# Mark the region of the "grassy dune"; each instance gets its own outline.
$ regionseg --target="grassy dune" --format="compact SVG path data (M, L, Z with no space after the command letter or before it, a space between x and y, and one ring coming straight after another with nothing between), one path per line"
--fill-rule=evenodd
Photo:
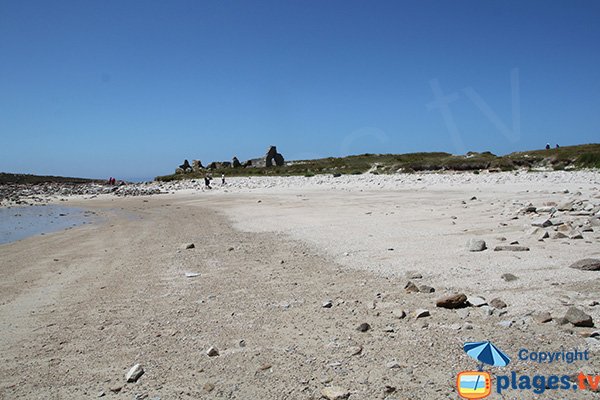
M181 179L195 179L202 178L207 171L218 177L223 173L227 176L249 176L298 175L311 176L317 174L361 174L366 172L381 173L452 170L457 171L469 171L490 170L494 171L511 170L518 168L527 168L531 169L547 167L557 170L568 168L600 168L600 144L584 144L586 145L567 146L557 149L517 152L502 156L497 156L489 152L478 153L470 152L465 155L452 155L448 153L440 152L397 154L366 154L343 157L332 157L320 159L292 161L281 167L261 168L223 168L183 174L174 174L156 177L157 180L167 181Z

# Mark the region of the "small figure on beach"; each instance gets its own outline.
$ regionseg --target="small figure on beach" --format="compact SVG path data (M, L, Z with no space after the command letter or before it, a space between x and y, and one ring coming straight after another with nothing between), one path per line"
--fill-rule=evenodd
M116 179L113 177L109 177L108 182L109 185L115 185L116 183Z
M222 185L225 185L225 176L223 173L221 177L222 183Z
M550 145L548 142L545 147L546 150L549 150L550 149Z
M555 148L556 146L556 149L560 148L559 144L556 144Z
M210 181L212 178L208 175L206 175L204 176L205 188L209 189L213 189L212 188L210 185Z

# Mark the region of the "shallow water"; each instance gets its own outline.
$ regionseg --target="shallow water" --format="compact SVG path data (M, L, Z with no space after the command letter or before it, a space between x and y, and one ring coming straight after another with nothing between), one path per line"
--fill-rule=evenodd
M54 205L47 205L45 206L37 206L15 207L0 208L0 244L8 243L26 238L32 236L54 232L93 222L97 219L97 215L93 212L79 208Z

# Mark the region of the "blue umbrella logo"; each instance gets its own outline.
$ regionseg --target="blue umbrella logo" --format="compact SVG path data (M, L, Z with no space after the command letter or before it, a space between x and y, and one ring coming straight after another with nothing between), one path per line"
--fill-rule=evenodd
M464 344L464 351L471 357L477 360L481 363L479 367L480 372L481 371L484 363L493 366L505 366L509 364L510 358L489 341L485 341L483 342L468 342Z

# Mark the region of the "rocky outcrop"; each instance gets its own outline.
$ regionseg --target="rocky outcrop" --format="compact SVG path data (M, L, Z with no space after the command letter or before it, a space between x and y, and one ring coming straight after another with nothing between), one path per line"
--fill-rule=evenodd
M283 166L284 164L284 160L283 156L279 153L277 151L276 146L270 146L266 154L265 159L265 167L269 167L273 166L273 162L276 166Z
M234 168L238 168L242 166L242 165L238 159L238 158L234 156L232 160L232 167Z
M176 173L182 173L177 171L181 170L184 173L190 172L192 171L192 167L187 159L185 159L183 164L181 165L177 168Z
M192 163L192 170L195 172L197 172L203 169L204 168L200 160L193 160Z

